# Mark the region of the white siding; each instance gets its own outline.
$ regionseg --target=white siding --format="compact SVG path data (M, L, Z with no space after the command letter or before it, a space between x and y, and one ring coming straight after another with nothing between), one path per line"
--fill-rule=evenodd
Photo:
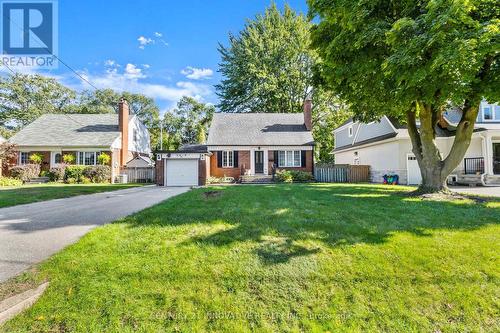
M129 150L135 152L147 154L151 153L150 142L150 136L148 131L144 124L143 125L135 115L129 122ZM134 132L137 133L134 139Z

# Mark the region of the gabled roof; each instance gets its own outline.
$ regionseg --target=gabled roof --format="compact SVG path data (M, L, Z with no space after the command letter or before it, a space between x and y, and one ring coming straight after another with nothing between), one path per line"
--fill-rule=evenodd
M314 145L314 142L311 131L307 130L304 124L304 113L215 113L210 127L207 145L212 146L217 145L244 146L248 145L257 146L271 146L275 145L288 146Z
M24 128L10 139L11 142L20 146L76 146L80 147L91 146L111 146L116 139L120 136L117 114L45 114L40 117Z

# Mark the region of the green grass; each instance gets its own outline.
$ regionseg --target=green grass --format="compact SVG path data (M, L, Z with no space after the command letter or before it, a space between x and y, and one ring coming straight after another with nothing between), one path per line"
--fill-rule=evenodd
M403 332L499 331L500 327L499 297L500 293L500 201L478 203L465 200L449 202L424 201L404 195L412 188L361 185L311 185L237 186L194 190L120 221L94 230L78 242L41 265L38 280L46 278L52 281L47 291L33 307L3 326L4 332L250 332L396 331ZM221 190L220 195L205 197L204 191Z
M55 199L64 198L86 194L90 194L123 189L139 186L142 186L139 184L70 184L49 183L47 184L25 185L18 187L0 187L0 208Z

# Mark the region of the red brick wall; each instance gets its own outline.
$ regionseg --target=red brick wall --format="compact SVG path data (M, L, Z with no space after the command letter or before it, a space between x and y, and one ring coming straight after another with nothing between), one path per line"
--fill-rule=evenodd
M235 178L235 181L239 179L244 169L251 169L250 160L250 151L238 151L238 168L219 168L217 161L217 152L213 151L210 160L210 175L214 177L222 177L226 176Z
M206 174L207 170L206 164L207 166L207 161L205 160L201 160L200 158L199 162L198 173L198 185L201 186L205 185L206 184L207 172Z
M165 159L160 159L162 160L157 160L155 165L156 171L155 169L156 175L156 184L159 186L164 186L164 175Z

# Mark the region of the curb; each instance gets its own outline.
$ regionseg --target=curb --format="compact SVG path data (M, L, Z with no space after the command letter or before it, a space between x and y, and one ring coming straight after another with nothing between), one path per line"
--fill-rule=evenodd
M0 324L2 324L13 317L29 307L34 304L36 300L40 297L48 286L50 282L45 282L36 288L28 290L19 294L8 298L0 302Z

